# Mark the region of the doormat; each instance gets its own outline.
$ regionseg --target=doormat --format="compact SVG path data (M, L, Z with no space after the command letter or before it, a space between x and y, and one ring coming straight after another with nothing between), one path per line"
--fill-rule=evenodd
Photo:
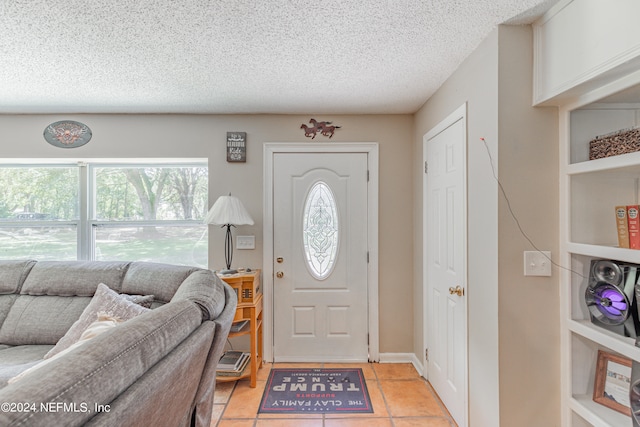
M259 413L288 414L311 413L374 413L363 374L362 369L358 368L318 369L285 369L273 368L270 373L259 408Z

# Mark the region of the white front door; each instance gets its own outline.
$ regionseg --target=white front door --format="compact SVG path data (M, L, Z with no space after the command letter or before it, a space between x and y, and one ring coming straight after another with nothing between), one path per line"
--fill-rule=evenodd
M427 309L428 351L428 379L459 426L467 426L467 356L466 239L467 214L466 209L466 128L465 109L460 109L425 136L424 145L426 156L425 173L425 200L426 224L425 228Z
M368 360L368 270L367 153L275 153L273 160L273 241L274 361L290 361L320 362L329 361L351 362Z

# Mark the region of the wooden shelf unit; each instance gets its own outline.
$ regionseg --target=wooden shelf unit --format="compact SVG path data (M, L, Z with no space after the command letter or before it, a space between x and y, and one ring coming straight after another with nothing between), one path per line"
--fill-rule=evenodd
M262 366L263 360L263 296L260 285L260 270L255 270L251 272L242 272L232 275L219 275L220 278L236 290L239 300L233 323L244 320L250 321L239 332L229 332L229 338L249 335L250 339L250 351L251 358L250 362L240 376L217 376L217 381L222 382L236 381L245 378L250 378L251 387L256 387L258 369Z

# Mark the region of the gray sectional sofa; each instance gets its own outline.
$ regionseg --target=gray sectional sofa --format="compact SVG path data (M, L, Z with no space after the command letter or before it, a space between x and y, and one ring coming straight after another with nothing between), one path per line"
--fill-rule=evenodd
M164 264L136 262L60 261L0 261L0 387L0 425L5 426L209 426L215 387L215 369L222 353L235 312L237 301L234 291L209 270ZM44 357L52 355L82 320L93 316L90 308L103 303L98 297L98 289L116 301L137 312L128 320L115 323L100 334L42 361Z

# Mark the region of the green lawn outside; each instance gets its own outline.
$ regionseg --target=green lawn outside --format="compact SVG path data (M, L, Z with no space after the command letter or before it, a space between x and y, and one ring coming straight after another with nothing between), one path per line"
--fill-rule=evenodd
M208 235L206 226L194 227L126 227L118 228L104 227L96 229L96 260L148 261L197 266L206 268L208 263ZM74 260L77 258L77 246L75 228L69 227L34 227L32 228L10 228L0 229L0 259Z

